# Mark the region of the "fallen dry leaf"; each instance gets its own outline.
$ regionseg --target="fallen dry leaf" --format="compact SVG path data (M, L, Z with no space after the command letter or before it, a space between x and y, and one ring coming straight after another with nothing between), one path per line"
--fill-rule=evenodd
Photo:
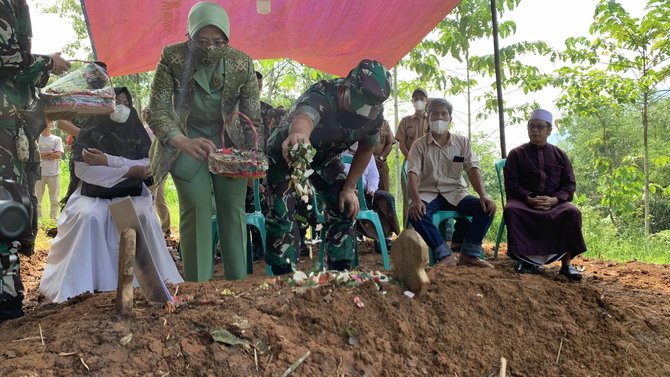
M132 340L133 335L134 334L130 333L129 334L120 339L119 344L124 347Z

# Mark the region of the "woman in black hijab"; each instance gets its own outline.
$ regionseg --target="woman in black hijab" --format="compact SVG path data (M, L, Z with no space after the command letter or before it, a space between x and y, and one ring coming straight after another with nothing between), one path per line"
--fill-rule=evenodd
M109 155L135 161L140 161L149 157L148 153L152 142L145 130L137 112L132 105L132 97L126 87L115 88L117 99L115 110L111 115L100 115L90 118L81 128L77 146L73 152L73 161L78 162L84 162L92 166L108 164L105 155ZM83 181L81 189L81 195L108 199L129 196L139 196L142 192L142 180L148 176L148 164L131 166L126 179L111 187L104 187ZM151 181L146 181L147 186L151 185Z
M52 243L47 262L40 284L40 291L51 301L60 302L85 292L116 290L117 285L119 236L108 206L127 197L131 197L153 260L163 279L175 284L183 281L167 249L145 180L150 174L148 154L151 142L140 120L137 112L132 106L132 98L127 88L116 88L117 97L115 111L111 114L91 117L80 130L77 147L74 152L75 173L81 181L77 189L69 199L58 221L58 234Z

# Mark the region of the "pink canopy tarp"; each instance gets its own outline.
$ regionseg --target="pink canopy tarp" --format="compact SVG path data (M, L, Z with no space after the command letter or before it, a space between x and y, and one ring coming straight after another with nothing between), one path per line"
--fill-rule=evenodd
M290 58L316 69L341 76L345 75L363 58L377 59L388 67L392 67L423 39L461 0L271 0L271 13L257 14L257 0L218 0L228 12L231 20L230 44L248 54L254 59ZM198 1L162 0L81 0L96 58L107 63L111 75L116 76L154 70L163 46L186 40L186 25L189 8Z

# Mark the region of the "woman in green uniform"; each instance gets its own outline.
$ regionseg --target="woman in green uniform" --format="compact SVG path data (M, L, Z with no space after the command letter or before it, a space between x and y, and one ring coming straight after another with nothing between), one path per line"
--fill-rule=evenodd
M212 277L213 269L211 222L213 194L223 261L225 278L230 280L241 279L246 276L246 228L244 214L246 179L234 179L210 174L207 164L208 155L221 147L221 135L224 119L231 113L238 110L248 116L256 125L260 125L260 107L258 87L252 60L248 55L229 46L230 30L229 18L224 8L213 2L199 2L191 8L188 18L188 41L164 47L153 81L148 118L149 125L156 137L152 146L151 163L156 182L161 182L170 172L178 192L180 212L180 233L185 281L207 281ZM250 125L233 121L226 129L226 147L255 148L255 140Z

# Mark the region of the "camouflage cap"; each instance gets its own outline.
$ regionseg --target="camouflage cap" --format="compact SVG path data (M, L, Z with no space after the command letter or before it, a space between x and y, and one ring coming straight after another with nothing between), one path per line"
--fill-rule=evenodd
M351 71L347 77L350 83L350 98L352 109L359 114L371 115L378 112L370 112L368 109L380 106L389 96L391 91L390 78L390 74L386 68L378 61L368 59L364 59Z

